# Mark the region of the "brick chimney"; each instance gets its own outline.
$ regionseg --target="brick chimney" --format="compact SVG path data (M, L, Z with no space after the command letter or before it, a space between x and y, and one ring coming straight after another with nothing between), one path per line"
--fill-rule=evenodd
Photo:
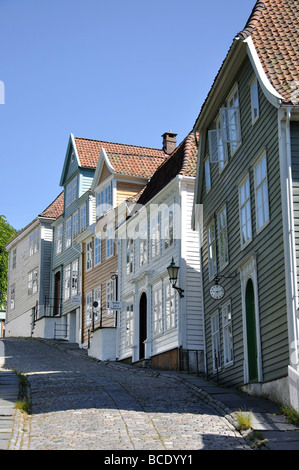
M175 149L176 147L176 138L177 134L173 133L169 131L170 132L167 132L162 135L163 139L163 150L166 154L170 155Z

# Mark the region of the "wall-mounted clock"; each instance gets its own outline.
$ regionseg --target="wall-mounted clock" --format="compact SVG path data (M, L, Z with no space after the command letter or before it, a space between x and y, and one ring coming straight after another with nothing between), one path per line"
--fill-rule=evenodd
M218 300L222 299L224 297L225 293L225 291L223 287L219 284L214 284L210 289L210 294L213 299Z

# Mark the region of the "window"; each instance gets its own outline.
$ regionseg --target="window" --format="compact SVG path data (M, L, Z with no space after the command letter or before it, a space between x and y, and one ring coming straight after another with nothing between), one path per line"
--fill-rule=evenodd
M73 238L75 238L79 233L79 216L78 209L73 215Z
M90 326L92 323L92 291L88 291L86 295L86 299L85 303L86 309L86 326Z
M112 225L107 228L106 248L106 258L113 256L113 246L114 236L113 227Z
M217 162L221 165L221 169L228 160L227 146L224 140L220 124L220 118L216 122L216 129L208 131L209 143L210 160L212 163Z
M112 207L112 197L111 184L107 185L102 191L97 194L97 216L100 217L105 213L109 211Z
M115 300L115 281L111 279L106 282L106 300L107 306L106 315L108 316L113 315L113 310L109 308L109 302L111 302Z
M71 276L71 265L67 265L64 269L64 300L68 300L70 298L70 294Z
M221 270L228 262L228 249L227 226L227 220L226 207L225 207L218 213L217 218L218 232L219 254L219 266Z
M161 229L161 217L159 212L158 214L153 217L151 221L151 255L152 259L159 255L160 253L160 249Z
M79 261L77 258L72 264L72 277L71 292L72 296L76 296L78 294L79 290L79 284L78 280L79 270Z
M163 288L159 287L154 289L153 294L153 322L154 334L158 334L162 333L163 326L162 321L162 289Z
M239 194L240 216L240 220L241 242L241 246L243 247L252 240L252 230L251 215L250 192L250 185L249 176L247 176L245 180L240 184L239 189Z
M16 249L17 248L13 249L12 254L12 269L15 269L16 267Z
M32 295L36 293L38 290L38 270L36 267L34 270L28 273L28 295Z
M219 312L216 312L211 318L211 326L212 344L213 364L213 368L216 372L216 370L220 370L221 366L220 342L220 338L219 319Z
M165 330L168 330L175 327L175 291L172 287L169 282L165 285Z
M39 248L39 231L37 228L31 235L30 233L29 242L29 255L31 256L37 252L38 252Z
M253 125L259 116L259 109L258 90L258 83L256 77L255 77L251 83L250 85L251 103L252 123Z
M140 230L139 247L139 263L141 267L147 263L148 251L148 242L147 237L148 239L147 228L147 224L143 225Z
M15 285L12 285L10 289L10 308L12 311L15 307Z
M210 279L214 277L217 272L217 268L216 249L215 223L214 221L208 226L207 230L207 234L208 254L208 259L209 275Z
M127 275L133 273L134 257L134 243L132 238L128 238L126 244L127 244L126 251L126 269Z
M133 317L134 313L133 304L132 304L128 306L127 305L126 316L125 335L125 342L126 346L132 346L133 344Z
M206 191L208 192L211 188L211 181L210 164L208 157L205 161L205 179Z
M227 304L223 306L222 307L222 318L223 330L224 362L224 366L228 365L233 363L233 345L232 326L232 322L231 307L230 303Z
M77 197L77 177L74 177L67 186L66 189L66 207L68 207Z
M233 155L241 142L241 131L240 120L239 105L238 88L236 85L228 98L226 103L226 107L220 109L221 130L222 128L224 142L229 143L231 155Z
M94 307L94 320L96 321L100 319L101 313L101 286L98 286L98 287L94 289L94 302L96 302L98 303L97 307Z
M80 232L83 232L86 228L87 224L86 219L86 204L83 204L80 208Z
M62 247L63 229L63 224L59 224L56 231L56 254L58 254L62 252Z
M164 248L166 249L174 244L174 209L172 204L170 207L164 209Z
M268 191L267 170L266 157L266 153L264 152L256 165L254 170L255 174L255 187L256 209L256 223L258 233L269 221L269 214Z
M90 270L92 267L93 250L93 246L92 239L90 242L86 243L86 271Z
M66 221L66 248L69 248L71 246L72 240L72 220L70 216Z
M97 265L101 263L101 235L95 237L95 242L94 257L94 261L95 265Z

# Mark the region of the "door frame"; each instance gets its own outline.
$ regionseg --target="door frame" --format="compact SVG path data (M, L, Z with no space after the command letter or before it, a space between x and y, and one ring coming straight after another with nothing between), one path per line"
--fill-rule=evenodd
M240 273L241 285L242 307L243 333L244 355L244 383L254 383L255 381L249 379L249 367L248 346L247 325L246 321L247 317L246 315L247 311L246 306L246 289L250 278L253 286L254 306L256 337L257 357L257 382L263 382L262 360L261 345L260 326L259 313L258 290L257 265L257 255L254 253L249 256L239 268Z

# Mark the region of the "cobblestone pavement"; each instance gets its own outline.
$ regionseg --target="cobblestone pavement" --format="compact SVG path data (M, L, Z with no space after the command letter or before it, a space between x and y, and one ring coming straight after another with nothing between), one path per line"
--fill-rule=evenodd
M168 450L218 450L249 449L244 440L229 421L203 400L194 392L170 377L157 374L144 373L137 369L133 371L70 354L40 341L8 338L4 340L5 350L5 368L14 369L26 375L30 384L32 407L32 414L26 416L17 414L14 433L9 449L26 450Z

